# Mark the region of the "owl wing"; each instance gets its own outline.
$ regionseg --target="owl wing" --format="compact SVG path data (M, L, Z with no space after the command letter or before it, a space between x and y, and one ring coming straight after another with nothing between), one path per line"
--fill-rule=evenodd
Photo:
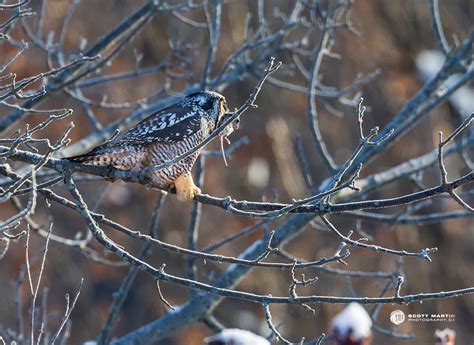
M128 131L125 134L120 140L121 143L128 143L132 144L158 142L179 142L184 140L193 134L201 130L202 124L201 119L205 114L204 110L196 106L176 105L172 105L153 114L140 122Z

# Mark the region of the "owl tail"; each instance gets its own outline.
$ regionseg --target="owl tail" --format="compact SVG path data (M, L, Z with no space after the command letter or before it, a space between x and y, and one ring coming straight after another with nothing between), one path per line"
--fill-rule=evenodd
M64 158L72 162L84 163L99 166L113 166L120 169L131 169L135 167L138 162L139 156L138 152L130 152L136 150L132 150L119 146L102 145L85 154Z

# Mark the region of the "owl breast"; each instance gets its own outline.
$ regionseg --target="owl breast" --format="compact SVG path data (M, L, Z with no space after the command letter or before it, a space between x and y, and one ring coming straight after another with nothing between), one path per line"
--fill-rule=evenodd
M160 142L150 144L145 158L142 163L142 167L156 166L169 161L187 152L191 149L200 144L206 136L202 131L198 132L186 137L181 141L172 143ZM179 176L186 172L190 172L197 158L202 150L197 150L197 151L180 161L170 166L153 172L151 176L156 183L161 184L171 184Z

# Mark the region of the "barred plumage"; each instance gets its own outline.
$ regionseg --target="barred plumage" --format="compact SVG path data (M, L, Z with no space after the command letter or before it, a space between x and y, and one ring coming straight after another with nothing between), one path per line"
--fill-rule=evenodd
M208 91L193 93L172 105L151 115L126 132L122 138L102 145L83 155L67 158L72 161L102 166L113 166L118 169L129 170L135 170L164 163L188 151L203 141L223 120L229 112L225 98L216 92ZM166 168L155 171L149 175L155 183L167 186L170 190L175 189L179 199L191 199L201 191L194 184L191 174L191 170L201 150L199 150L181 161ZM236 124L230 124L224 134L229 135L236 128Z

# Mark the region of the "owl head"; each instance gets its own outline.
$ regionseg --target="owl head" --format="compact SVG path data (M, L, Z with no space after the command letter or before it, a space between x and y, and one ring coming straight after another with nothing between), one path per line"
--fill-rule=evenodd
M188 102L195 103L205 110L206 113L211 121L213 125L213 129L219 127L226 118L232 114L229 110L226 100L224 96L216 92L212 91L200 91L202 92L197 92L190 95L185 98L183 102ZM237 119L227 126L225 132L228 134L239 127L240 120Z

